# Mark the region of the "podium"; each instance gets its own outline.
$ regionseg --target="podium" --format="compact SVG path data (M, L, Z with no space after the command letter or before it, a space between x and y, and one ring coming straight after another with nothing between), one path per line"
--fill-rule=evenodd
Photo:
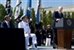
M62 49L71 49L71 45L72 37L72 31L74 27L74 19L68 18L63 18L61 19L57 22L55 22L55 27L57 30L57 48Z
M0 28L0 50L6 50L4 49L9 50L25 50L25 44L24 31L22 28L18 29L19 28Z

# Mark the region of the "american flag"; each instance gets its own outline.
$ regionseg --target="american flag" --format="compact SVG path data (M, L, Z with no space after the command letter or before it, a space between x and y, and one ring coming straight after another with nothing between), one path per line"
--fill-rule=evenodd
M17 1L15 9L14 19L17 19L19 17L21 9L21 2L22 4L21 0L17 0Z

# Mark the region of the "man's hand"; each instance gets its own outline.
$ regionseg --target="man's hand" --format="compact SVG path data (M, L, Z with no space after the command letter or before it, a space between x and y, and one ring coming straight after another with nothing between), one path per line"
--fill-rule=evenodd
M60 21L60 19L56 19L56 21Z
M60 21L60 19L56 19L56 22Z

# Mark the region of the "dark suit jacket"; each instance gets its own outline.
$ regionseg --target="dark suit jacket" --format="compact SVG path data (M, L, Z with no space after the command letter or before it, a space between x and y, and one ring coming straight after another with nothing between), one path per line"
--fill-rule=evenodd
M9 27L5 21L3 21L1 25L2 25L2 28L15 28L14 24L11 20L9 23Z
M63 13L58 13L60 12L56 11L53 13L53 17L56 18L63 18Z
M2 26L2 28L9 28L5 21L3 21Z
M2 23L2 28L14 28L13 24L10 22L8 27L7 23L4 21Z

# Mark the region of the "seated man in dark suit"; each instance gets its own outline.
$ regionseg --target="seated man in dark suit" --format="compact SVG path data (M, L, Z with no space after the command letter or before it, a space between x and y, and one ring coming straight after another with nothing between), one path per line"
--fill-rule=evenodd
M11 21L11 16L10 18L7 14L4 18L4 20L1 25L2 25L2 28L12 28L12 24L13 25L10 21Z
M42 22L40 22L40 23L35 25L36 29L36 33L35 31L36 34L37 40L37 45L40 46L41 46L42 40Z

